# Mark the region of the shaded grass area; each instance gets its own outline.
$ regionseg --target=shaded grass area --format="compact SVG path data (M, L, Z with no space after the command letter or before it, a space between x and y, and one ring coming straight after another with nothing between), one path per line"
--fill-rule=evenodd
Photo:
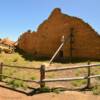
M21 49L17 47L15 51L19 53L25 60L31 61L35 60L36 61L45 61L51 59L49 57L43 56L41 54L41 56L30 54L32 53L27 53L25 52Z
M70 56L68 57L62 57L64 58L54 57L56 58L52 61L55 63L77 63L91 61L100 62L100 59L95 59L80 57L82 58L78 57L74 57L70 58ZM33 61L48 61L52 58L53 54L51 57L48 57L43 55L39 55L33 54L35 55L28 53L24 52L23 50L17 47L16 47L15 51L19 53L25 60L31 61L35 60Z

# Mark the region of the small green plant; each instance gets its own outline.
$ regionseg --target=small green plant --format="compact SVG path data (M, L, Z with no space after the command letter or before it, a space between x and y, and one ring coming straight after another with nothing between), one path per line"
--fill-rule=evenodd
M94 95L100 95L100 85L97 85L93 87L92 90Z
M46 87L40 88L40 92L51 92L51 89L49 87L45 86Z
M30 78L33 80L37 79L33 76Z
M12 88L17 89L15 88L20 88L27 89L28 86L22 81L20 80L12 80L8 82L8 86L9 84Z
M77 81L73 81L71 84L74 86L79 87L85 84L86 84L86 80L75 80Z
M48 92L53 92L57 94L59 94L62 90L59 88L50 88L47 86L44 87L39 89L39 92L43 92L41 93Z

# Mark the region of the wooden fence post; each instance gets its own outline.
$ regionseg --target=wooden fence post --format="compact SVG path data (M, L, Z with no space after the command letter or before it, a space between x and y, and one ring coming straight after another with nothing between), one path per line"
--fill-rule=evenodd
M0 81L2 81L2 77L3 71L3 63L1 61L0 66Z
M90 88L90 76L91 72L90 67L91 66L88 66L87 70L88 68L87 80L87 87L85 88ZM88 65L90 65L90 61L88 61Z
M45 78L45 65L41 65L40 70L40 88L46 87L45 86L45 82L43 81Z
M72 63L73 53L73 45L72 45L74 41L73 40L73 34L74 28L70 28L72 29L69 31L71 31L70 36L70 63Z

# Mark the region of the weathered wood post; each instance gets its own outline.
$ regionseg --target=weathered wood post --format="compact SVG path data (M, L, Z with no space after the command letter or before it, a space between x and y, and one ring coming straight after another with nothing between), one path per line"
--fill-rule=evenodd
M88 68L87 80L87 87L85 88L90 88L90 76L91 72L90 67L91 66L88 66L87 70ZM88 61L88 65L90 65L90 61Z
M72 63L73 53L73 44L72 46L73 42L73 34L74 28L71 28L70 31L70 63Z
M45 86L45 82L43 81L45 78L45 65L41 65L40 70L40 88L46 87Z
M49 65L53 62L54 59L62 48L64 44L65 41L64 36L62 36L61 41L62 43L61 44L54 54L50 60Z
M1 61L0 66L0 81L2 81L2 77L3 71L3 63Z

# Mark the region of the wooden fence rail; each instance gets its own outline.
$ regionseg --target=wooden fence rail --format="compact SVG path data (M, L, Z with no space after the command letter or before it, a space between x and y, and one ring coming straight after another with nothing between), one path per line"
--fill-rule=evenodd
M100 77L100 75L94 75L87 77L88 76L83 77L79 77L67 78L63 78L51 79L45 79L41 81L45 82L51 82L64 81L71 81L78 80L89 79L93 78Z
M100 67L100 64L92 64L88 63L88 65L84 65L78 66L68 67L54 68L46 68L46 66L45 65L41 65L41 67L40 68L28 67L16 66L8 65L1 63L0 64L0 80L1 82L3 80L3 76L16 80L21 80L27 82L34 82L39 84L40 85L40 89L41 88L45 87L45 83L48 82L56 82L61 81L59 82L66 81L71 81L78 80L82 80L86 79L87 81L86 87L89 88L90 87L91 79L92 78L100 77L100 74L96 75L91 75L91 68L94 67ZM17 68L28 69L33 69L41 71L39 72L40 74L40 79L38 80L26 80L22 79L9 76L5 75L3 75L3 67L10 67L15 68L13 67ZM45 76L46 72L50 72L57 71L68 70L79 69L80 68L87 68L87 75L86 76L78 77L63 78L61 78L47 79Z
M90 65L82 65L78 66L77 64L77 66L67 67L55 68L49 68L44 71L48 72L57 71L66 70L70 70L82 68L95 67L100 67L100 64L92 64Z
M40 70L40 68L30 67L26 67L13 65L9 65L3 64L4 67L9 67L22 69L29 69Z

